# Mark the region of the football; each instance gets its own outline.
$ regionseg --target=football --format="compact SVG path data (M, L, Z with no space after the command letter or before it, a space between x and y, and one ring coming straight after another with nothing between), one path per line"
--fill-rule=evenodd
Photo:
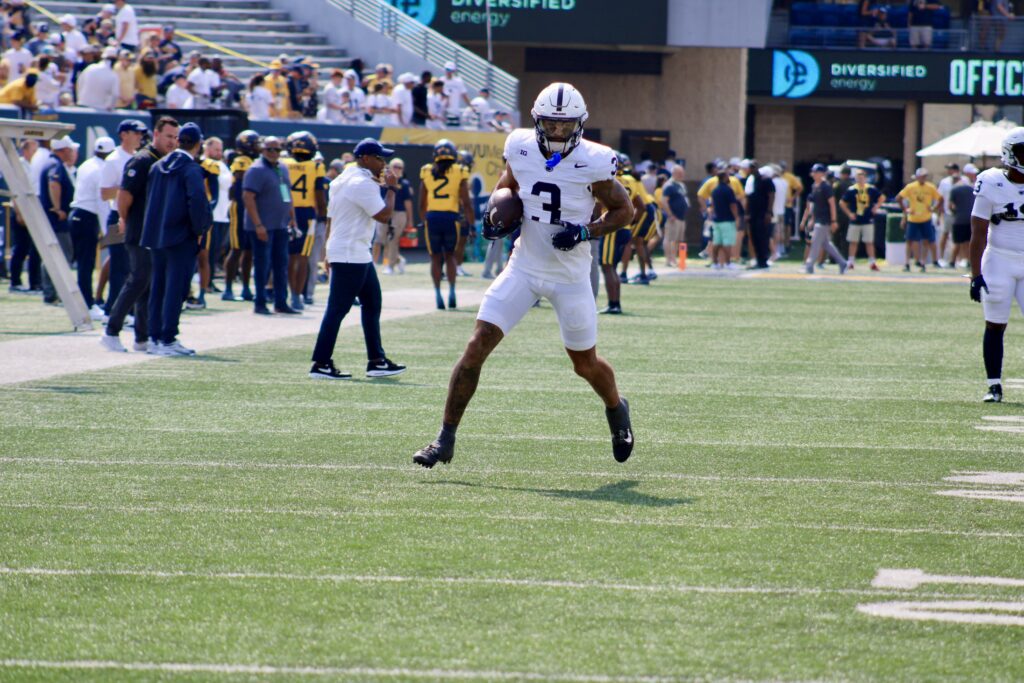
M507 187L495 191L491 194L488 204L488 213L492 224L496 227L507 227L518 223L523 217L523 204L517 193Z

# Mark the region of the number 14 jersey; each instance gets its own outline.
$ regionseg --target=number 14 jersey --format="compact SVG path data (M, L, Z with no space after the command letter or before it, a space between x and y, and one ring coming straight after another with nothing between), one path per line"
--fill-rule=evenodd
M1016 253L1024 258L1024 184L1018 185L1009 180L1002 169L994 168L985 171L978 176L974 187L975 199L972 215L990 221L988 231L988 245L999 250Z
M589 279L591 267L591 250L589 242L580 244L568 252L557 249L551 243L552 236L564 228L556 223L560 220L579 225L591 223L595 202L591 189L591 183L615 179L617 158L611 148L582 139L577 147L549 171L533 129L517 129L507 136L504 155L519 186L519 196L524 206L524 223L509 264L529 275L552 282L571 283Z

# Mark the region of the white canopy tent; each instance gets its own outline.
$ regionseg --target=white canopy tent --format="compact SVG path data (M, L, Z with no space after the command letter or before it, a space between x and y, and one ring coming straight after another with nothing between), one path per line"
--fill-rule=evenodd
M1019 125L1005 119L996 123L985 121L977 121L966 128L926 147L917 152L917 156L921 157L944 156L965 156L974 158L989 157L1000 157L1002 141L1008 131Z

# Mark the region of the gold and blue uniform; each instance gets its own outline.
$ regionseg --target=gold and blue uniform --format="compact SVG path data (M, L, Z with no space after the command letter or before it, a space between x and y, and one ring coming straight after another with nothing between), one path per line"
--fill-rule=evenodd
M620 262L625 248L632 238L631 228L627 226L617 230L613 233L607 234L600 238L599 247L600 265L614 265ZM626 190L629 196L631 206L637 191L636 187L639 183L631 176L627 174L620 174L616 177Z
M468 180L469 174L465 166L453 162L440 177L435 177L432 164L427 164L422 167L420 177L426 197L425 234L429 254L454 252L459 232L458 226L460 213L461 184Z
M631 226L633 236L647 241L656 235L658 226L658 208L654 199L646 190L639 180L633 179L645 208L645 213L638 221Z
M231 202L229 213L229 243L232 250L251 251L251 234L244 231L244 206L242 194L242 180L237 174L243 174L253 165L253 158L239 153L232 162L230 170L235 177L229 194Z
M220 168L219 163L214 159L204 158L199 162L203 170L204 182L206 189L207 198L210 203L212 208L216 205L219 197L219 178ZM207 231L201 239L200 248L209 250L211 245L213 229Z
M309 256L312 251L315 238L315 231L310 229L316 219L316 190L323 187L323 183L326 179L326 171L323 162L313 159L300 161L290 157L281 159L288 169L291 182L291 192L297 225L301 235L289 241L289 253L293 255Z

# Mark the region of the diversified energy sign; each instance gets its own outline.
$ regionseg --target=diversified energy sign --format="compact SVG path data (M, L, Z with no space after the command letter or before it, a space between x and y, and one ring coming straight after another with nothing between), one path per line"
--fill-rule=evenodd
M1024 60L994 58L989 55L966 56L961 53L870 53L847 51L807 51L795 50L750 50L748 66L748 95L792 99L812 97L842 97L900 99L947 102L1020 102L1024 95Z

